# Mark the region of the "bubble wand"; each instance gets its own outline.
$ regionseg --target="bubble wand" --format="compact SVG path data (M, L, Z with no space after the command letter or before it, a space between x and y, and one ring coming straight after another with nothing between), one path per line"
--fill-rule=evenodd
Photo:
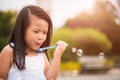
M43 52L44 51L50 49L58 47L57 46L57 44L55 45L42 48L40 48L36 51L39 53Z
M58 44L55 45L46 47L37 49L36 51L39 53L43 52L44 51L49 49L56 48ZM14 43L10 43L10 46L13 47L14 47Z

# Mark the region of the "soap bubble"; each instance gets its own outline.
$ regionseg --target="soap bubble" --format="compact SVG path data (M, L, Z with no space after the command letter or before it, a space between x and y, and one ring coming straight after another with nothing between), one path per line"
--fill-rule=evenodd
M104 64L105 61L105 57L103 52L99 53L99 62L102 64Z
M82 56L83 54L83 50L82 49L78 49L76 54L79 56Z
M78 75L78 71L74 70L73 69L72 76L74 76L74 77Z
M75 53L77 49L74 47L72 49L73 54L74 53Z
M99 54L99 58L102 59L104 58L104 53L102 52L100 53Z

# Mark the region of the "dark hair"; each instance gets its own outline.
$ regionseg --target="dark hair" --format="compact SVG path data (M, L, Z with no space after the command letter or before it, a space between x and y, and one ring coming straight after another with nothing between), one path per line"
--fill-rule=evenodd
M41 19L43 19L48 22L49 25L48 30L47 37L45 41L41 47L45 47L50 45L50 42L52 34L52 29L53 31L52 26L52 22L48 14L41 8L37 6L31 5L29 6L27 6L22 9L19 13L16 19L16 21L12 32L10 36L9 40L8 44L9 43L13 42L14 43L13 54L13 64L17 64L15 65L17 66L19 70L23 70L25 67L25 54L26 56L25 49L25 42L24 38L25 32L27 28L30 24L30 19L29 14L33 15ZM45 53L47 56L48 57L47 53L47 49L45 52Z

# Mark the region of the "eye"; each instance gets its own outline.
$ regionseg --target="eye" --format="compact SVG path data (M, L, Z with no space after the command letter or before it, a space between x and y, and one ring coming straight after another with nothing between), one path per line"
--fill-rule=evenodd
M45 34L47 34L47 32L42 32Z
M39 33L39 31L34 31L34 33Z

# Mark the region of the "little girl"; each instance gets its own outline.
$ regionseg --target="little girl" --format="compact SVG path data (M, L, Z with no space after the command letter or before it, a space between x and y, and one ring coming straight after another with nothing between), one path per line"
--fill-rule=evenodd
M68 44L67 43L63 41L59 41L56 43L57 45L53 54L53 60L51 66L49 63L47 54L47 50L40 53L39 54L36 50L39 48L41 48L46 47L50 45L50 43L52 32L52 24L51 20L49 16L44 10L39 7L31 5L32 6L27 6L22 9L19 13L16 20L13 30L10 36L9 43L9 44L5 46L1 52L0 57L0 80L55 80L57 77L59 72L61 59L63 53Z

